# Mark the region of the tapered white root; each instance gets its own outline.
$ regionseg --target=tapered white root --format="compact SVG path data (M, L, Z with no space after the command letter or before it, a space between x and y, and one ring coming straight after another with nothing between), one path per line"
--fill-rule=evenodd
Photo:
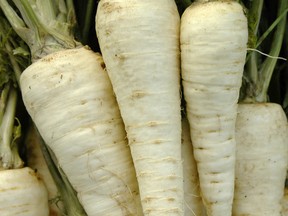
M246 45L248 37L247 20L240 5L236 2L222 1L212 1L204 3L193 3L183 14L181 20L181 61L184 95L187 106L187 114L191 130L191 137L200 180L200 186L204 203L207 210L207 215L220 216L226 216L231 215L234 190L235 152L235 124L237 112L237 103L242 79L243 69L245 63L246 49Z
M194 158L193 149L190 134L190 130L188 121L185 116L182 120L182 154L183 164L184 184L185 206L185 211L184 215L187 216L200 216L204 215L204 207L202 201L202 199L200 193L200 187L199 182L198 171L196 166L196 162Z
M57 157L59 165L67 176L71 184L78 194L78 198L89 216L108 215L141 215L141 209L137 181L123 123L109 79L104 69L105 65L100 55L92 52L87 47L77 49L67 50L51 54L33 64L24 71L21 77L21 83L23 99L25 106L36 125L42 137Z
M44 184L35 171L28 167L23 168L7 170L0 171L0 212L1 216L41 216L49 216L48 195L47 190Z
M107 68L125 125L139 184L141 198L144 214L151 216L183 215L184 198L183 187L183 178L181 156L181 126L180 103L180 81L179 28L180 20L176 5L173 0L100 0L96 16L96 29L99 43Z
M288 163L288 130L286 117L280 105L269 103L261 103L259 104L239 104L236 128L237 151L236 152L236 171L235 192L233 208L233 216L240 216L244 215L255 216L280 216L282 210L281 201L283 196Z

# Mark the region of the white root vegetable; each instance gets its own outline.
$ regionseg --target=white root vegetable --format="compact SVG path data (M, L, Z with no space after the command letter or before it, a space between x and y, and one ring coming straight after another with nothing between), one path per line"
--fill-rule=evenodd
M284 191L286 174L288 165L288 129L286 116L279 104L267 103L256 103L254 104L239 104L236 128L236 139L237 143L236 160L236 172L235 191L233 209L233 216L240 216L244 215L255 216L280 216L282 209L281 203Z
M96 31L103 58L106 64L108 74L111 80L125 126L139 185L141 199L144 215L171 216L184 214L183 208L184 204L183 181L181 154L181 125L180 102L180 64L179 33L180 19L175 2L171 0L100 0L96 15Z
M24 168L7 170L0 170L0 208L1 216L14 216L18 215L25 216L49 216L48 197L47 190L44 184L37 174L29 167Z
M28 166L34 170L37 170L37 174L43 181L47 189L48 193L49 205L50 211L49 216L62 216L63 211L64 212L63 208L63 204L60 199L60 195L58 191L57 187L51 175L46 162L43 156L40 145L40 138L33 124L30 124L28 128L27 133L25 140L25 143L27 155L27 166Z
M201 195L200 194L200 190L198 172L195 159L194 160L193 148L191 140L189 124L187 118L183 116L182 123L182 158L183 162L184 184L184 188L185 206L184 211L185 209L185 216L200 216L204 215L204 207L202 201Z
M191 137L194 149L194 154L197 164L203 201L208 215L219 216L226 216L231 215L234 190L235 156L235 124L237 112L237 103L242 80L243 68L245 63L246 49L246 44L248 39L247 20L240 4L232 1L200 1L194 3L184 11L181 20L180 38L181 48L181 62L184 96L187 106L187 114L191 130Z
M129 148L127 144L126 135L123 124L109 78L104 70L105 66L101 56L85 47L77 49L73 49L52 53L34 63L23 72L20 79L23 100L27 110L35 123L42 137L54 153L59 164L77 193L78 197L88 216L109 215L142 215L136 176Z

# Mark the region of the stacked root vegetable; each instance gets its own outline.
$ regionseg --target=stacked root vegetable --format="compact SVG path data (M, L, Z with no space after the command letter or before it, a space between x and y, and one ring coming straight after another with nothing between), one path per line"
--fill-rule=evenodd
M284 194L288 162L288 129L286 116L281 103L272 102L269 92L275 71L285 68L286 59L281 58L283 44L287 43L286 19L288 8L288 0L278 0L273 22L260 25L267 2L260 0L247 1L219 0L174 1L170 0L116 0L84 1L84 20L75 13L81 11L73 0L1 0L0 57L0 86L1 90L0 119L0 215L58 216L63 215L74 216L185 216L276 216L287 215L288 200Z

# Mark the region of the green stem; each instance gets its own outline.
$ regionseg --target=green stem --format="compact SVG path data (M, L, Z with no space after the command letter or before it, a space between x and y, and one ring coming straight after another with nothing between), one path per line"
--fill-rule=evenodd
M12 7L7 1L8 0L1 0L0 2L0 6L6 17L10 23L15 32L27 43L31 51L32 57L32 59L37 59L37 51L42 45L40 38L39 30L36 28L40 26L40 25L37 21L36 17L32 13L29 20L28 16L29 17L26 13L22 14L23 18L23 19L19 17ZM22 5L19 9L20 11L24 11L24 7ZM19 1L15 1L19 8L20 3Z
M259 28L260 20L262 13L263 6L264 0L253 0L249 9L248 14L248 19L249 37L249 47L252 48L256 48L257 34Z
M287 15L288 9L287 9L282 12L282 13L271 25L258 40L255 48L259 47L260 45L272 31L285 16Z
M21 19L7 1L8 0L1 0L0 5L7 18L16 32L29 46L31 53L32 62L36 61L41 58L51 53L65 49L70 49L81 45L79 42L75 41L72 30L75 24L75 15L72 0L63 1L65 0L60 0L56 6L54 0L36 1L38 0L32 2L28 0L13 0L13 1L20 12L23 19ZM17 24L13 24L15 20Z
M11 65L15 75L18 86L20 87L20 78L22 71L20 68L20 67L17 61L16 60L15 56L12 54L13 50L10 43L7 41L5 45L6 49L7 49L9 58L11 63L10 65Z
M0 64L1 72L1 80L0 117L0 163L1 169L19 168L23 166L23 162L19 154L19 142L21 135L21 125L19 121L16 117L17 100L18 96L18 92L15 88L15 76L16 74L20 75L21 71L20 67L17 62L21 62L24 67L24 58L12 54L12 49L20 46L19 38L12 28L2 12L0 10L0 50L1 60ZM14 70L17 70L17 73L14 73ZM10 65L14 63L14 66Z
M256 87L255 85L258 81L258 63L257 61L258 57L258 53L254 52L250 52L247 56L247 60L246 64L247 68L245 72L244 71L244 75L248 81L247 85L247 89L245 89L245 93L244 94L245 96L244 101L253 101L253 95L255 91ZM250 48L254 48L256 47L257 35L258 30L263 6L263 0L253 0L249 8L248 15L248 24L249 34L248 47Z
M13 0L16 6L20 11L24 21L28 27L34 31L36 31L35 32L39 39L42 31L45 32L45 28L39 20L33 10L30 4L30 3L25 0ZM46 14L48 13L43 13Z
M288 79L287 81L288 75L288 65L287 62L284 66L283 64L283 71L286 71L286 77L285 75L286 81L284 83L284 88L285 86L283 100L282 105L286 113L286 114L288 118ZM288 31L286 31L284 37L283 43L286 48L288 47ZM284 52L284 55L288 56L288 50L287 48ZM288 29L288 22L286 22L286 29Z
M92 17L94 13L95 7L94 8L95 2L94 0L88 0L88 2L86 8L85 16L84 20L84 24L82 32L82 39L84 44L88 44L89 36L91 25Z
M259 86L260 92L256 96L256 101L259 102L267 102L268 100L268 94L267 94L272 75L276 65L277 61L277 59L267 57L261 66L259 71L259 75L260 79ZM271 56L279 56L280 51L281 49L286 28L285 29L286 24L286 20L287 18L285 15L281 20L277 26L275 33L274 33L269 54ZM284 13L283 12L287 11L288 1L286 0L280 0L278 8L278 17L282 15Z
M23 166L23 162L19 155L17 146L13 146L13 141L15 116L17 100L17 92L15 88L11 86L10 89L8 100L4 115L1 123L0 130L0 154L1 162L0 160L1 167L2 169L19 168ZM11 82L10 85L12 85Z
M10 90L10 83L6 83L3 87L1 91L0 100L0 121L1 123L5 112L5 111L7 103L8 97Z
M0 6L6 17L9 21L14 30L16 31L18 35L25 40L26 38L24 39L25 33L24 35L23 28L24 30L26 26L24 22L17 14L13 9L8 3L7 0L1 0L0 2Z
M3 60L0 61L1 67L1 73L13 81L14 86L15 84L15 78L19 87L20 83L19 81L22 71L28 66L29 62L28 58L30 53L29 53L27 45L24 42L16 33L3 14L1 12L0 17L0 55ZM1 80L1 82L5 82L5 80Z
M76 18L74 4L73 0L66 0L66 7L67 13L67 17L66 21L69 23L70 23L71 26L75 26L76 22Z
M191 3L191 0L182 0L182 3L185 8L186 8L191 5L192 1Z

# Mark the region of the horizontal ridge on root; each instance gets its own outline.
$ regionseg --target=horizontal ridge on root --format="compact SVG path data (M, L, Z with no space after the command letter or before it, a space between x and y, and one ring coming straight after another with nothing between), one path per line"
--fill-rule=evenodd
M145 96L158 95L169 94L169 92L167 91L156 91L151 92L140 90L135 90L130 94L128 94L122 97L117 96L117 101L121 103L121 101L125 100L129 98L130 99L134 99L132 100L144 98Z
M77 155L75 155L75 158L87 157L87 155L92 154L95 152L100 152L102 151L102 147L100 143L99 145L98 143L97 148L94 148L90 149L83 153L81 151L81 154ZM126 142L125 140L120 140L112 142L110 145L105 144L105 147L103 148L108 149L110 147L114 147L116 145L121 145L121 147L123 143L127 143Z
M229 84L223 85L223 83L215 84L210 84L209 88L206 87L206 83L202 83L188 80L184 80L183 82L190 83L190 88L194 90L196 90L200 92L217 92L226 91L231 92L233 90L238 92L239 91L239 87L234 85L235 84Z
M142 160L147 161L158 163L158 162L161 163L164 161L169 162L169 161L171 162L178 163L182 163L182 160L178 160L174 158L170 157L167 157L158 159L146 157L143 157L135 159L138 161Z
M134 145L140 145L155 144L160 144L170 142L172 142L172 140L166 139L161 139L153 140L142 142L137 142L135 138L134 140L133 138L129 140L129 144L128 144L129 146Z
M224 119L227 123L227 121L231 121L234 120L235 116L237 116L237 111L234 111L228 114L224 112L223 113L217 112L213 112L202 114L198 114L189 112L188 115L190 115L190 117L194 119L194 122L192 122L192 124L195 123L196 120L199 119L209 119L214 118L219 120Z
M164 213L165 213L165 216L168 214L166 213L178 213L179 215L183 215L183 213L182 209L178 208L172 208L166 209L168 208L162 209L164 208L159 209L153 208L146 208L145 212L144 210L144 214L145 214L149 215L151 211L152 212L158 212L159 214Z
M199 143L195 142L193 143L194 149L206 151L205 150L211 151L211 149L217 149L222 147L231 148L231 142L234 142L235 138L236 137L227 136L229 137L224 137L224 139L222 140L217 139L217 145L215 144L216 142L215 137L214 140L209 140L209 142L208 142L202 143L204 142L197 144ZM207 137L207 132L206 135ZM199 139L198 137L197 139ZM222 150L221 152L223 152ZM217 153L218 155L218 152Z
M172 188L169 188L165 190L161 189L163 190L154 190L149 193L152 193L159 194L159 193L172 191L173 192L182 192L176 187Z
M133 126L131 125L127 125L126 128L128 131L130 128L134 128L145 127L145 126L150 127L161 125L167 125L170 123L167 121L149 121L142 124L134 125Z
M98 126L107 124L108 125L113 123L114 124L123 124L123 122L122 118L118 117L120 118L106 119L108 120L97 121L99 120L87 122L79 127L75 128L72 129L72 130L65 132L67 133L62 133L60 137L54 138L54 137L53 133L52 136L49 138L54 142L59 140L63 138L64 137L69 136L72 132L72 134L76 132L76 131L80 131L84 129L84 130L87 129L95 130L97 127Z
M130 194L128 195L132 197L131 198L135 197L135 194L131 191L133 190L129 187L129 183L125 182L120 176L115 174L115 173L110 171L109 173L111 173L114 175L106 175L101 179L95 179L91 178L91 180L94 180L98 182L97 186L93 187L89 187L84 190L84 189L79 193L84 194L88 194L95 191L98 191L98 188L107 186L105 185L108 183L106 182L116 177L117 179L121 181L127 190L127 191L122 189L122 190L115 191L112 193L108 195L112 198L119 196L119 192L121 193ZM102 192L104 193L97 192L97 195L100 196L107 196L107 194L106 192Z
M157 181L161 180L176 179L183 179L183 176L174 175L170 174L171 175L167 175L159 176L159 174L157 178L155 175L155 173L158 173L153 171L150 172L146 171L146 172L144 171L142 172L138 174L137 173L137 177L149 177L147 178L153 177L153 180L157 180ZM159 190L160 193L163 190Z
M143 203L155 202L154 201L154 200L159 201L175 202L176 201L175 197L171 196L170 197L168 196L146 196L145 198L140 201Z

